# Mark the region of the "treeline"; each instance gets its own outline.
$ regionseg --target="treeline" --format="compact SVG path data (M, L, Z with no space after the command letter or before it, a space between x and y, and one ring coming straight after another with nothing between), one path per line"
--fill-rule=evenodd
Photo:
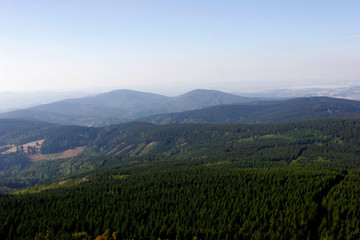
M180 168L173 170L152 171L134 174L126 169L112 170L86 177L88 180L74 187L50 190L35 194L17 195L4 195L0 197L0 238L5 239L34 239L35 236L47 239L75 239L80 236L88 236L92 239L103 234L112 235L119 239L203 239L313 239L324 234L335 239L358 239L360 228L356 214L351 210L345 215L340 214L335 217L334 205L345 209L358 209L359 205L358 197L343 196L345 201L340 200L333 191L348 191L347 188L355 187L355 192L358 188L359 174L342 170L331 170L288 168L254 169L244 169L216 166L206 167ZM339 220L348 223L349 230L341 231L346 228L338 224ZM329 204L336 201L340 204ZM356 181L352 180L355 175Z
M228 161L237 163L241 166L258 166L277 165L281 166L292 164L300 166L307 165L356 168L360 166L358 154L360 150L360 123L358 119L350 120L334 120L330 119L283 124L232 124L224 125L202 124L177 124L160 126L140 123L123 124L100 129L96 139L89 144L87 152L91 154L126 156L155 155L159 158L166 159L202 159L207 162ZM152 144L150 149L148 144Z

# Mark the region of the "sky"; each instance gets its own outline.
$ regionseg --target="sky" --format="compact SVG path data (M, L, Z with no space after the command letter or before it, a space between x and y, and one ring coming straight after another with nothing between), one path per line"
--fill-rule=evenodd
M94 0L0 0L0 91L104 91L123 88L170 94L197 88L216 89L227 91L249 91L278 88L352 84L360 81L360 1L334 0L271 1L265 0L232 1L220 0L130 0L126 1Z

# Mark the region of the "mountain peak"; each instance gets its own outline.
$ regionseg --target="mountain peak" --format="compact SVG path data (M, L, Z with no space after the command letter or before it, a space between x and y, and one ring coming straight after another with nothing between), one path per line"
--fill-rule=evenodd
M235 95L214 90L197 89L176 97L169 97L153 93L124 89L120 89L83 98L69 99L44 105L40 105L29 109L20 110L16 112L11 112L0 114L0 118L9 117L38 119L55 123L91 126L100 126L123 122L130 121L156 114L175 112L197 109L210 106L243 102L249 102L251 98L246 98Z

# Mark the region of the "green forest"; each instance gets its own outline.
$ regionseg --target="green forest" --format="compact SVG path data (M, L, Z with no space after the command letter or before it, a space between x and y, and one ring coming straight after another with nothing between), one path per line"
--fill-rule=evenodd
M7 124L0 138L1 144L23 144L30 141L45 140L40 151L44 153L55 153L84 145L85 150L73 158L32 162L29 157L32 153L24 150L0 155L0 184L7 192L0 195L0 239L360 239L360 156L360 119L322 119L278 124L183 124L155 125L148 123L136 122L97 128L56 125L32 122L29 127L15 127L27 125L26 121Z
M86 181L68 187L52 189L34 193L0 196L1 226L0 233L2 238L17 239L78 239L76 234L85 233L89 240L106 233L112 233L107 239L113 239L112 235L119 239L275 239L360 239L359 214L359 196L360 172L355 170L348 171L344 169L333 170L294 168L239 168L219 166L181 167L175 170L160 169L147 171L123 169L111 170L87 176Z

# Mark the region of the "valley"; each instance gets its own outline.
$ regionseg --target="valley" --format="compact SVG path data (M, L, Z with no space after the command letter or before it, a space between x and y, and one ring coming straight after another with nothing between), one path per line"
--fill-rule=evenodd
M298 240L360 240L360 233L360 1L179 1L48 1L0 1L0 62L0 240Z
M292 100L222 105L184 112L150 116L142 121L129 122L99 127L72 126L43 122L36 120L0 119L0 192L0 209L3 213L0 217L0 236L4 239L133 239L254 239L357 239L360 235L360 226L357 218L360 205L358 190L360 162L360 119L357 114L358 102L331 98L301 98ZM242 117L246 116L246 121L242 122Z

